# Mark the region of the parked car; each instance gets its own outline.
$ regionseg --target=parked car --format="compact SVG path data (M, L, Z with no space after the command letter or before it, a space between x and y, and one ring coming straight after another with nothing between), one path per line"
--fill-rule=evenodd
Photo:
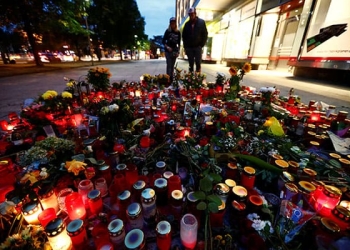
M39 53L40 58L42 62L47 62L45 63L52 62L60 62L62 61L60 57L56 54L54 53L49 52L45 53Z

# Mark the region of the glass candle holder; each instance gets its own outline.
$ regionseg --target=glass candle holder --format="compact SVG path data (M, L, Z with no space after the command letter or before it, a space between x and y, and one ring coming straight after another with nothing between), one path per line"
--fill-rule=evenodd
M230 188L224 183L220 183L216 184L214 188L215 192L226 205L226 203L227 199L229 194Z
M125 175L128 185L128 190L131 190L132 185L138 180L138 170L136 165L134 164L128 164L126 170Z
M42 205L43 209L52 208L54 208L56 213L58 213L59 209L58 199L55 192L53 188L49 188L41 192L39 190L39 199Z
M168 195L168 187L167 180L164 178L159 178L154 181L154 189L156 193L157 198L156 201L157 206L163 206L167 205Z
M172 191L177 190L182 190L181 181L181 179L179 175L175 175L171 176L168 180L168 198L170 198Z
M191 214L185 214L182 218L180 224L180 236L182 244L186 249L194 249L196 245L197 241L198 222L195 216Z
M105 179L106 178L101 177L95 180L95 189L100 191L101 198L102 197L106 197L108 194L108 188L107 183Z
M171 212L173 215L175 220L180 221L181 217L183 214L183 192L180 190L173 190L171 194L170 200L170 204Z
M143 228L143 224L144 222L142 213L141 209L141 205L138 203L132 203L128 206L127 211L127 216L130 228L132 229L136 229L137 228L141 229Z
M100 177L104 178L106 181L108 187L111 184L112 180L112 176L111 169L109 165L104 164L100 166L99 166L98 170Z
M210 213L210 222L212 227L223 227L226 204L222 201L222 204L218 206L218 210L217 213Z
M38 215L38 219L41 225L45 228L48 223L52 220L56 218L57 218L56 213L54 208L46 208Z
M115 248L118 249L122 249L125 238L125 230L123 221L119 219L114 219L116 220L112 220L109 224L108 227L110 238L110 240Z
M226 177L230 179L236 180L238 173L238 168L236 163L231 162L227 164L226 173Z
M88 197L89 208L92 215L97 215L102 212L103 208L103 204L101 194L102 193L98 190L96 189L89 192L87 197Z
M82 250L87 239L86 229L85 229L83 220L77 219L69 222L66 229L69 237L70 237L72 242L73 248L78 250L78 249Z
M241 185L248 189L253 189L255 184L255 173L256 173L255 169L249 166L245 166L241 175Z
M315 203L314 208L320 215L324 216L328 216L330 215L332 210L339 204L342 193L341 190L333 186L329 185L324 185L322 193L319 193L317 197L312 197L315 199Z
M38 216L42 213L42 209L39 203L34 201L32 202L26 203L22 208L22 213L25 220L28 224L40 225L40 220L39 222Z
M165 172L166 167L166 163L163 161L158 161L156 164L156 172L162 174Z
M246 200L248 193L247 189L245 187L237 185L238 186L233 187L232 190L233 195L233 199L239 201L244 201L242 202L246 201Z
M156 228L157 236L157 246L159 250L169 250L171 247L171 242L172 238L171 233L171 226L169 222L167 221L161 221L157 224Z
M72 220L79 219L84 220L86 216L86 211L84 203L82 198L80 194L76 192L74 192L66 196L65 203L68 215L71 221Z
M141 200L142 210L143 216L145 223L150 224L154 223L156 218L157 213L156 202L156 195L154 190L150 188L147 188L143 190L141 194Z
M72 243L71 239L67 233L65 225L62 219L61 218L57 218L49 222L45 228L45 232L48 240L52 249L53 250L68 250L72 248Z
M78 186L78 192L81 196L84 204L86 209L87 208L89 207L87 196L90 191L94 189L93 184L90 179L86 179L81 181L80 182Z
M73 193L73 190L70 188L66 188L64 189L63 189L59 192L57 197L59 206L59 208L63 211L67 213L66 207L65 206L65 202L66 196L70 194L71 193Z

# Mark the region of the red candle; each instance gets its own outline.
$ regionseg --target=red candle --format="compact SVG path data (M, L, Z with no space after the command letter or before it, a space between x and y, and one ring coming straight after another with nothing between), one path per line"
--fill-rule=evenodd
M103 204L101 196L101 192L98 190L93 190L89 192L87 198L88 196L88 202L91 214L96 215L97 215L102 212L103 206Z
M157 246L159 250L169 250L171 247L171 226L169 222L167 221L160 221L157 225L156 229L157 233Z
M56 213L54 208L46 208L48 209L44 209L38 216L39 221L41 225L45 228L48 223L52 220L56 218L57 218Z
M170 197L172 192L172 191L176 190L180 190L181 191L182 189L181 184L181 180L180 176L176 175L171 176L168 180L168 197Z
M65 203L65 204L69 218L70 218L70 220L80 219L84 220L86 216L86 211L84 203L82 197L79 193L75 192L74 192L66 196Z
M341 195L342 194L341 190L333 186L328 185L324 185L323 192L319 192L317 197L314 197L315 201L315 203L314 207L316 212L323 216L328 216L330 215L332 210L337 206L340 201Z
M151 141L149 137L147 136L143 136L140 141L140 146L143 148L149 148L150 146L150 141Z
M136 165L134 164L127 164L127 166L125 174L126 179L128 183L128 190L131 190L132 185L138 180L138 170Z
M252 189L254 188L255 180L255 169L249 166L245 166L241 175L241 185L248 189Z
M71 221L67 226L67 232L71 239L73 246L74 249L83 249L85 242L87 239L86 229L85 229L83 220L78 219Z

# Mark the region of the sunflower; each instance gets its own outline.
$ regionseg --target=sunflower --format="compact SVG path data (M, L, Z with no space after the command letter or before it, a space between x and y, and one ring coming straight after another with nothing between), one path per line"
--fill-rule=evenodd
M250 63L246 62L243 66L242 69L245 73L249 73L251 71L252 67Z
M229 70L230 75L232 76L236 76L238 72L237 68L235 66L231 66Z

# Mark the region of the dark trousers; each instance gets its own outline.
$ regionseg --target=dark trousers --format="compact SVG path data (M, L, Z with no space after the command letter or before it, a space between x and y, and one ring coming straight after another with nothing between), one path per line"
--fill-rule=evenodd
M189 66L189 71L192 72L193 72L194 68L194 62L196 66L196 72L201 72L201 65L202 49L199 45L198 47L189 47L185 48L185 51L188 58Z
M173 79L174 72L174 68L176 60L177 57L173 56L173 53L168 51L165 52L166 62L166 72L170 77L170 83L172 83Z

